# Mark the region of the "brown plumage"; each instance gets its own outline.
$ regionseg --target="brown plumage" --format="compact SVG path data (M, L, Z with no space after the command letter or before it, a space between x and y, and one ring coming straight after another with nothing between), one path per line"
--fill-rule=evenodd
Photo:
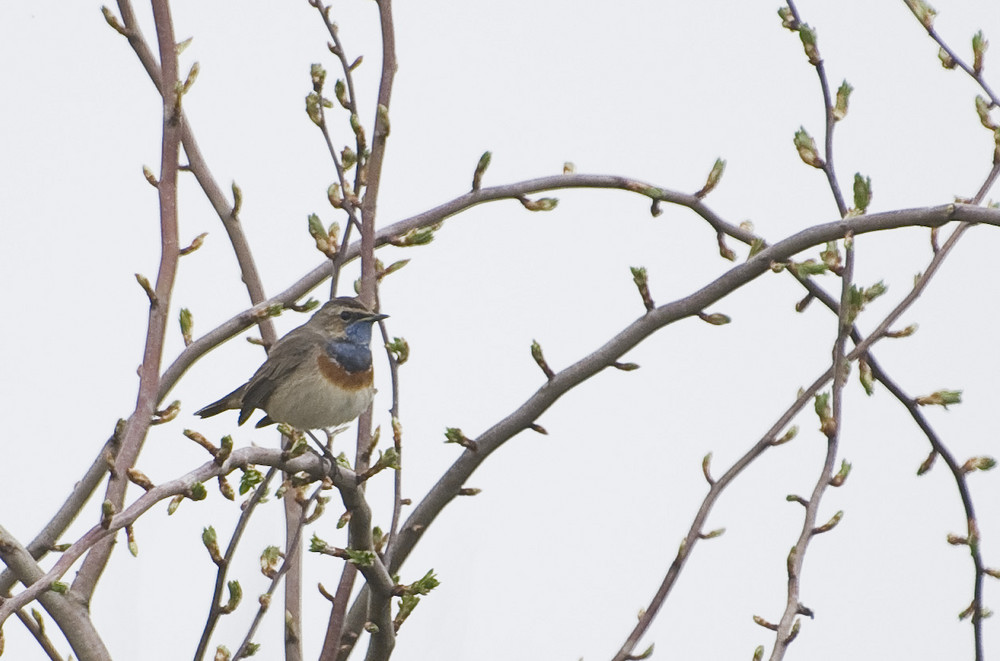
M195 413L205 419L232 408L240 411L238 422L241 426L257 408L268 414L257 423L258 427L277 422L285 423L300 429L314 429L334 427L353 420L370 405L374 392L370 349L371 327L373 323L388 316L370 311L354 298L343 297L330 300L304 324L292 330L274 344L265 361L249 381L217 401Z

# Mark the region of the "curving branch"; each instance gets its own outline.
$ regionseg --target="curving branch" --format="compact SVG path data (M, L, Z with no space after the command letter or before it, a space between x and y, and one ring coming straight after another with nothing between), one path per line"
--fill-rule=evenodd
M836 373L833 365L802 393L770 430L717 481L709 479L711 486L675 559L656 594L616 657L614 661L624 661L633 657L632 652L658 612L679 574L688 555L696 542L703 537L702 528L710 510L721 491L750 463L771 445L781 444L791 437L775 440L778 434L794 416ZM856 347L834 365L870 356L869 350L873 344L888 335L890 327L917 299L959 238L953 235L940 252L935 254L928 267L915 284L913 290L899 302L870 335L861 340L855 328L850 330ZM819 503L815 492L812 501L802 501L807 507L807 524L803 528L803 537L789 555L789 604L794 598L795 608L793 615L800 612L798 600L798 584L805 547L813 533L825 531L810 525L808 510L812 503ZM784 623L784 629L757 619L760 623L779 632L775 653L781 645L781 652L794 636L796 629L791 622ZM831 455L829 448L824 466L824 474L829 478L835 452ZM968 225L963 223L956 231L959 235ZM837 313L843 329L843 313ZM820 494L826 488L817 483ZM815 512L810 522L815 523ZM836 422L831 429L837 431ZM807 527L812 532L806 536ZM709 473L705 465L706 478Z
M451 500L457 496L470 476L487 457L515 435L531 427L537 418L564 394L603 369L613 366L628 351L654 332L676 321L696 314L769 270L772 264L780 263L805 250L841 238L849 233L853 235L908 226L938 227L955 220L977 221L1000 225L1000 211L956 203L927 209L913 209L858 216L811 227L770 246L689 296L655 308L626 327L601 347L553 376L516 410L475 439L476 451L466 450L447 470L413 511L387 549L385 557L390 573L395 574L436 517ZM948 252L943 250L933 260L912 291L894 311L887 316L866 341L858 344L848 357L853 360L864 354L870 344L884 335L907 307L915 301ZM359 631L364 616L362 605L368 593L363 590L352 607L349 616L348 631ZM342 651L338 658L345 659L350 648ZM833 377L831 370L823 382ZM345 635L345 646L351 642Z
M375 247L390 245L410 233L431 228L451 217L484 203L505 199L515 200L534 193L582 188L619 190L640 194L655 202L665 202L689 208L708 223L713 229L748 245L756 241L766 245L760 237L738 226L727 222L696 196L662 188L638 179L613 175L587 174L566 174L533 179L471 191L432 209L398 221L375 231ZM198 359L216 346L246 330L271 308L289 305L307 294L329 276L329 262L324 261L283 291L263 302L241 312L186 347L164 373L158 398L163 401L181 377ZM934 207L899 210L867 215L873 224L859 233L884 230L913 225L936 227L953 220L963 220L976 223L999 224L1000 211L957 204ZM343 252L346 262L357 258L361 252L360 242L353 242ZM952 217L947 215L953 207L956 215Z

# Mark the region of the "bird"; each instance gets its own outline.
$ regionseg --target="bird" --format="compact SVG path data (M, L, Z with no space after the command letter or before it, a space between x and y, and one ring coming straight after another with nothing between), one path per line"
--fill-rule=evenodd
M375 393L370 345L373 323L389 317L370 310L355 298L339 297L328 301L304 324L290 331L273 345L265 361L247 382L220 399L195 413L202 418L208 418L228 410L239 410L238 424L242 425L258 408L266 415L256 423L257 429L275 423L284 423L300 430L326 429L346 424L357 417L370 406Z

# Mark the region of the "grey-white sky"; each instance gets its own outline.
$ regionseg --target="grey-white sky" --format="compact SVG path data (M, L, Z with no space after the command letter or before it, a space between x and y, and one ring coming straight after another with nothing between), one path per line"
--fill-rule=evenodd
M797 128L823 135L820 88L796 36L781 28L774 2L623 2L607 8L560 0L450 3L428 0L395 7L400 66L391 107L392 129L380 200L380 223L393 222L465 193L480 153L494 152L484 186L559 173L567 160L580 172L630 175L676 191L697 191L717 156L729 164L708 204L731 223L749 220L770 242L838 215L822 174L802 165L791 142ZM627 356L643 369L600 373L540 418L549 436L521 435L497 452L468 483L484 492L449 506L406 565L400 580L408 582L434 567L442 583L402 628L395 659L599 659L612 655L657 586L705 491L700 459L711 450L717 473L747 449L828 364L836 320L818 306L794 313L803 292L784 275L767 275L717 304L734 322L718 328L690 319L663 329ZM0 146L0 276L8 311L0 353L0 416L8 421L0 467L0 522L26 543L58 505L134 400L148 304L132 274L154 276L159 253L155 194L140 170L159 161L160 101L125 40L107 27L96 3L10 5L0 28ZM651 219L646 199L612 191L567 191L552 213L529 213L514 201L479 207L446 222L430 247L384 250L383 262L412 258L380 291L392 333L410 341L413 358L401 369L406 495L418 500L460 451L441 442L447 425L474 436L512 411L543 383L527 349L535 338L556 370L584 357L643 312L627 267L645 265L657 303L685 296L726 271L710 227L684 208ZM828 494L822 513L846 512L839 528L814 540L805 567L802 601L816 612L792 647L798 658L970 658L971 628L956 617L971 599L971 564L965 550L946 545L945 534L965 532L959 499L942 465L918 480L914 473L930 448L904 411L882 388L869 399L851 379L841 455L855 466L847 485ZM195 39L180 60L202 70L184 104L203 151L223 188L235 179L245 193L242 219L270 295L282 290L321 261L305 228L309 212L338 221L325 199L333 171L319 133L304 114L310 63L320 61L337 77L324 29L307 2L174 3L175 33ZM849 116L837 127L836 164L846 190L856 170L873 178L873 211L939 204L974 194L991 166L992 141L974 114L975 85L965 74L941 69L934 45L901 2L800 2L799 10L816 31L832 85L846 78L855 88ZM746 658L774 637L750 618L777 619L785 599L785 555L797 537L803 511L784 497L812 489L825 445L810 412L800 417L801 437L761 459L722 497L708 521L727 534L699 546L647 641L657 643L657 658ZM991 402L997 400L995 229L974 228L902 324L919 323L916 336L880 345L875 353L910 394L963 388L963 405L926 414L958 457L998 453ZM171 519L158 507L136 526L140 556L118 549L92 607L116 659L173 659L193 655L215 573L199 539L206 524L228 535L237 510L215 493L205 503L184 503ZM238 338L198 363L172 395L185 405L178 421L153 429L139 466L156 482L178 476L206 459L180 432L194 426L212 439L233 431L237 444L274 444L274 433L235 427L234 417L195 422L190 413L243 381L262 360L262 351ZM208 231L205 247L183 259L172 309L191 308L199 334L247 307L246 296L221 225L190 177L181 188L181 242ZM857 240L857 281L885 280L890 293L863 313L858 325L869 331L903 295L931 256L926 230L909 230ZM374 3L340 0L334 10L349 56L365 55L356 82L370 118L378 69L378 33ZM280 542L278 506L264 509L236 576L248 601L219 627L217 642L236 649L264 580L255 567L260 548ZM938 0L938 30L966 58L972 33L1000 34L1000 6L990 0ZM336 583L338 561L309 558L306 656L315 657L325 624L326 603L311 586ZM972 476L987 564L1000 565L997 480L988 474ZM6 623L8 659L42 659L18 622ZM371 485L377 523L388 526L390 479ZM280 609L274 608L262 637L264 658L277 658ZM376 422L388 428L387 372L380 356ZM66 539L70 541L98 520L94 503ZM304 320L288 312L275 322L283 333ZM183 347L172 325L165 363ZM332 519L315 530L333 542ZM986 641L996 643L998 624L989 620Z

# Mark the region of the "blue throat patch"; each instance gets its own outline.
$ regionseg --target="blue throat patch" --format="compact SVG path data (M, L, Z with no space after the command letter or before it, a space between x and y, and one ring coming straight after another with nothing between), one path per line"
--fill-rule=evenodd
M372 320L353 322L347 326L345 330L346 339L335 339L327 343L326 350L329 356L350 373L368 370L371 366L372 362L370 346L372 331Z

